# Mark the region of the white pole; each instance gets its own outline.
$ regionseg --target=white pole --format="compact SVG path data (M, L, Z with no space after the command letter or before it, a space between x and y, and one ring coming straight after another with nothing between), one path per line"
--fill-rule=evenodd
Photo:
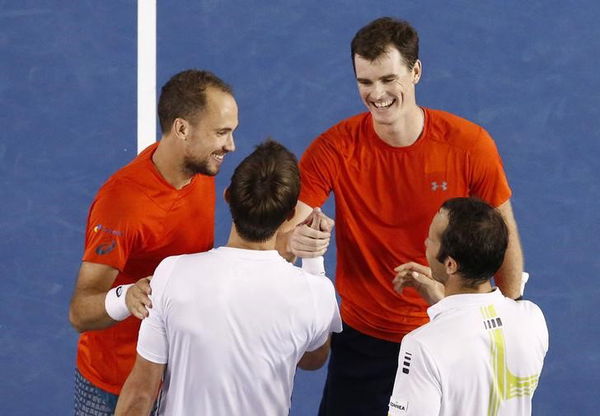
M148 146L156 141L156 0L138 0L138 25L137 56L137 152L139 153Z

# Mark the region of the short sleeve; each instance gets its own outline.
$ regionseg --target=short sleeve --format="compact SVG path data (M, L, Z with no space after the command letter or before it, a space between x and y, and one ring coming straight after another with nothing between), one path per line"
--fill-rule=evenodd
M424 347L409 334L405 336L402 342L398 362L398 368L392 394L390 399L388 416L423 416L438 415L441 407L441 389L438 372L434 362Z
M318 276L310 275L309 280L314 299L316 317L313 337L306 351L313 351L319 348L325 343L332 332L342 332L342 323L334 287L330 280L324 276Z
M83 261L108 265L122 271L130 255L131 248L135 243L136 236L134 228L128 219L128 209L126 205L126 199L121 196L121 192L114 186L109 186L100 190L89 211L87 223Z
M331 129L314 140L304 153L299 163L301 178L301 189L299 200L312 207L320 206L325 202L333 188L335 179L340 167L340 154L332 142L333 129Z
M161 262L157 268L151 280L151 284L152 293L150 297L152 302L152 307L149 311L149 316L142 321L140 329L137 347L137 352L144 358L152 362L159 364L166 364L168 361L168 340L165 323L165 307L168 297L167 284L173 270L178 257L168 257Z
M478 197L496 207L510 199L512 193L504 170L502 161L497 149L496 145L491 137L485 129L480 128L480 134L473 147L469 150L470 166L470 194Z

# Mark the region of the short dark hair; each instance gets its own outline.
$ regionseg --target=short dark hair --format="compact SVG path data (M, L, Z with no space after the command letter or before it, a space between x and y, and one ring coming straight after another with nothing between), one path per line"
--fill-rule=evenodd
M296 205L300 189L300 177L296 156L278 142L267 139L239 164L232 176L230 185L227 191L230 210L237 231L242 238L248 241L257 242L265 241L272 237L280 226L293 211Z
M233 96L233 92L231 87L211 72L202 70L190 69L179 73L175 75L162 87L158 105L158 114L161 130L164 133L170 129L175 119L179 117L188 119L194 117L203 110L206 104L206 89L209 87L217 88Z
M354 59L356 54L371 61L374 61L386 52L386 48L391 45L396 48L404 59L404 62L410 70L415 64L418 58L419 48L419 39L416 30L406 21L390 17L381 17L371 22L359 30L355 35L351 43L351 59L355 70L355 64Z
M449 255L458 263L458 273L469 282L467 287L475 287L491 278L502 265L508 243L508 230L500 212L484 202L476 198L454 198L447 201L442 205L441 209L446 210L448 215L448 225L442 234L440 248L436 259L443 263Z

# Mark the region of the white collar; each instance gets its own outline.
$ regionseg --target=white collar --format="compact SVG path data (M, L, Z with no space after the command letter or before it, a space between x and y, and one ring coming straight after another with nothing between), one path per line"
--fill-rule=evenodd
M485 293L478 293L458 294L447 296L428 308L427 312L431 320L435 319L435 317L448 310L453 309L458 307L462 308L466 306L477 306L492 303L502 299L505 297L498 288L494 288L491 292Z

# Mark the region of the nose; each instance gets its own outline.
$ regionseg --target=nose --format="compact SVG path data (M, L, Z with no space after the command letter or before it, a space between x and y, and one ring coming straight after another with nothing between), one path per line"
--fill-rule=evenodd
M379 82L375 82L372 86L370 94L373 99L378 99L382 97L384 93L384 89L381 83Z
M235 144L234 140L233 135L234 134L230 133L227 138L224 148L227 152L231 152L235 151Z

